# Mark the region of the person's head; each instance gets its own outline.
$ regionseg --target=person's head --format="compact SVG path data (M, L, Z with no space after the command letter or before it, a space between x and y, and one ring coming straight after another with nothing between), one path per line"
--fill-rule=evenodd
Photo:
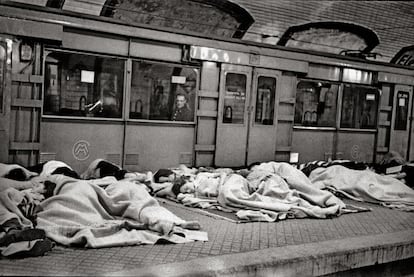
M179 193L193 193L195 190L194 183L190 181L188 177L186 176L180 176L173 181L172 191L176 197Z
M159 169L154 175L154 182L159 183L168 182L172 182L176 179L176 175L172 170L166 169Z
M176 104L178 109L181 109L182 108L186 105L187 101L186 97L182 94L177 94L176 99Z

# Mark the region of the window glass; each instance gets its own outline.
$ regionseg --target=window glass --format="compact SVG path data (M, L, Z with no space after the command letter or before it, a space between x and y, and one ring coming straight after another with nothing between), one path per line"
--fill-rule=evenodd
M244 123L245 104L246 98L246 89L247 79L246 75L233 73L227 73L226 76L225 89L224 106L223 119L223 123L242 124Z
M338 85L325 82L315 81L309 81L300 81L297 86L296 100L294 121L295 125L302 126L329 127L335 127L337 106L336 105L339 86Z
M135 119L178 121L194 121L194 116L197 84L198 70L193 68L173 65L152 63L141 61L134 61L132 64L132 77L130 111L130 118Z
M6 71L6 50L5 45L1 44L0 45L0 113L4 112L3 111L3 106L4 88L4 83Z
M409 93L407 92L402 91L398 91L397 96L396 110L395 125L394 129L397 130L407 130L408 111Z
M379 93L377 89L364 87L356 85L345 85L344 87L342 104L341 117L341 122L340 127L343 128L371 129L375 129L376 125L377 117L377 112L379 97Z
M124 61L118 59L79 54L71 53L62 53L56 52L48 55L46 61L45 84L44 114L50 115L99 117L110 118L120 118L122 114L124 71Z
M255 120L256 124L273 125L274 111L275 96L276 84L276 79L272 77L259 76L258 80L257 91L256 103Z

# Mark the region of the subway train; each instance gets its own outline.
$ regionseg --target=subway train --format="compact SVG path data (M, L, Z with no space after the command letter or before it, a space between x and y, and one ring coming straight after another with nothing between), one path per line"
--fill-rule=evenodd
M95 159L102 158L133 171L155 170L184 164L188 166L243 167L255 162L270 161L306 162L315 160L346 159L371 163L379 162L388 151L398 151L407 161L414 158L412 115L413 105L414 69L409 67L351 57L226 38L210 38L204 35L165 28L126 23L111 19L44 8L0 2L0 163L16 163L27 166L50 160L64 161L77 171L82 171Z

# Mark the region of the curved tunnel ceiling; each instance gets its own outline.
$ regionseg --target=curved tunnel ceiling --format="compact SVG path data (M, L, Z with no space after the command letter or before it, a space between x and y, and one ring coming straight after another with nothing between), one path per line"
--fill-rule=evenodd
M379 39L375 32L365 27L356 24L341 22L314 22L290 27L281 37L277 44L290 47L297 48L315 50L339 54L353 55L363 57L363 55L368 55L379 43Z
M210 36L217 36L238 38L242 38L245 33L254 22L253 17L242 7L232 2L225 0L117 0L47 0L44 6L77 12L114 18L129 23L148 24L154 26L166 27L199 33Z

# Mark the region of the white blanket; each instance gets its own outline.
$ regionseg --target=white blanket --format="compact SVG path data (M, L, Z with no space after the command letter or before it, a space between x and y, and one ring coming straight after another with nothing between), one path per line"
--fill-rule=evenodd
M48 237L64 245L77 245L95 248L112 246L146 244L153 244L160 240L165 240L176 243L182 243L197 240L208 240L205 232L186 230L179 226L186 226L186 222L158 204L156 200L148 194L144 186L127 181L116 181L113 177L106 189L98 185L96 180L92 182L77 180L61 175L53 175L48 178L56 184L55 195L47 199L40 204L42 211L38 213L37 224L39 229L44 229ZM107 176L106 181L110 180Z
M223 178L222 175L216 176L217 180L211 180L211 188L208 190L208 179L203 179L202 186L196 184L195 188L196 190L195 196L185 196L179 195L179 199L185 204L195 206L197 197L206 207L205 198L211 199L214 191L218 191L217 199L220 206L234 211L247 210L253 211L238 213L239 218L255 220L272 221L289 217L311 217L322 218L347 212L354 212L364 210L362 209L350 209L338 198L328 191L321 190L314 187L310 181L301 171L286 163L269 162L255 166L246 178L238 174L231 174Z
M368 170L354 170L341 166L336 165L326 168L318 168L312 171L309 178L315 187L326 188L344 195L355 200L381 204L388 207L395 208L407 211L414 211L414 190L395 178L384 175L380 175Z

